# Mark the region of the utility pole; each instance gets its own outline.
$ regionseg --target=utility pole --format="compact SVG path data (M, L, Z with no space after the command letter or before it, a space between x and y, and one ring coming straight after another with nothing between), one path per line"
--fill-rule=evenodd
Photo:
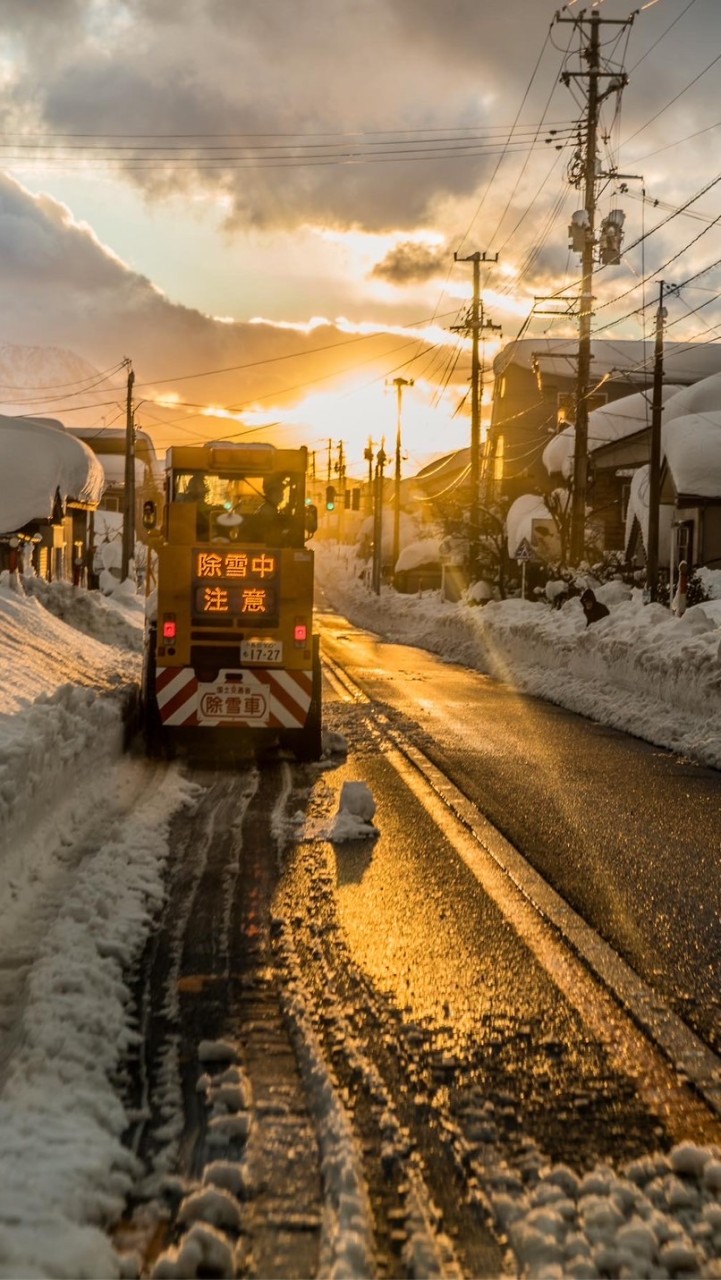
M397 413L395 459L394 510L393 539L392 563L393 573L400 553L400 520L401 498L401 431L402 409L402 395L404 386L414 386L414 380L397 377L391 381L396 388L397 398Z
M629 80L625 73L602 71L600 65L601 25L632 25L633 17L618 20L601 18L596 8L587 18L583 12L573 18L555 17L558 23L570 23L583 31L584 24L590 23L590 34L582 55L587 69L576 72L564 71L560 79L568 88L572 79L582 79L588 81L586 121L583 164L573 181L579 187L583 182L585 219L581 225L583 238L581 270L582 275L579 315L579 333L575 415L575 443L570 542L571 563L578 564L583 558L585 542L585 526L588 479L588 401L590 382L591 348L591 327L593 312L593 272L594 266L597 166L597 135L599 105L611 92L619 92ZM605 91L600 92L599 83L601 76L609 76L610 82Z
M664 282L659 282L659 300L656 315L654 372L653 387L649 476L649 506L646 583L649 601L657 600L658 588L661 445L662 396L663 381L664 323L667 313L663 306Z
M374 515L373 559L372 568L372 587L376 595L380 595L381 584L382 551L383 529L383 486L384 480L383 471L387 458L385 452L383 439L376 458L375 478Z
M124 483L122 558L121 563L121 580L125 581L128 576L130 563L134 556L135 530L135 434L132 394L135 377L130 359L125 360L128 370L126 404L126 437Z
M485 322L480 294L480 262L498 262L498 253L492 258L478 251L462 259L454 252L454 261L473 262L473 292L470 313L463 325L451 326L453 331L470 332L472 340L471 393L471 441L470 478L471 488L469 558L471 576L474 572L478 557L480 510L480 436L481 402L479 343L480 334L485 329L500 329L500 326Z
M374 511L373 480L373 461L374 457L373 450L373 440L369 436L368 445L364 452L364 458L368 463L368 486L366 502L366 510L368 515L372 515Z
M346 468L344 454L344 445L343 441L338 441L338 460L336 464L336 470L338 478L338 498L337 502L338 524L338 543L343 542L343 533L345 505Z

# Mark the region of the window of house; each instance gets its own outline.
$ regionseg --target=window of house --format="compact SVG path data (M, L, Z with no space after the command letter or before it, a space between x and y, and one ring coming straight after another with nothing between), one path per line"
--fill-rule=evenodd
M557 425L559 432L567 423L575 421L575 393L567 391L557 392ZM597 392L588 397L588 407L589 413L607 403L608 398L605 392Z

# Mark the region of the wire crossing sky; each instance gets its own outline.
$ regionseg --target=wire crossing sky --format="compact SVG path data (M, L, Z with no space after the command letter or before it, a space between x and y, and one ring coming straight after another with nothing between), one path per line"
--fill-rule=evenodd
M453 257L483 252L483 313L499 328L483 342L487 416L493 355L516 335L574 337L574 318L544 314L536 299L568 298L579 291L579 255L569 250L568 222L584 201L576 181L587 107L581 78L584 6L527 0L489 12L473 0L306 0L248 0L241 6L226 0L6 0L0 13L0 82L4 127L0 140L0 232L2 311L0 366L0 412L52 413L73 425L111 425L124 417L122 359L134 361L139 423L163 450L169 443L251 433L315 448L344 439L349 468L363 475L366 441L392 437L395 409L388 383L401 372L415 383L404 398L404 433L414 459L468 444L470 341L459 333L470 300L470 272ZM721 140L715 88L721 56L721 10L716 0L650 0L634 12L619 0L601 0L602 69L628 80L602 102L599 127L598 223L615 209L626 213L621 261L594 272L594 334L616 338L642 338L665 271L685 286L667 305L677 341L710 341L721 333L719 187L708 162ZM49 371L47 348L65 351L67 377Z

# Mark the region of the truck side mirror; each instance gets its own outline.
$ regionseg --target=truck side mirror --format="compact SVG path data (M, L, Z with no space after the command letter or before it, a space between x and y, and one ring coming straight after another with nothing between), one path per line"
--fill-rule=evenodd
M316 532L318 527L318 515L317 508L313 503L308 503L305 507L305 530L307 535L310 536Z

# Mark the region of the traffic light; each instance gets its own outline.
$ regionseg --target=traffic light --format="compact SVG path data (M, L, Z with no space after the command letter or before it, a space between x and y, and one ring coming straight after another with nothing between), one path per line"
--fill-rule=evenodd
M326 488L326 511L335 511L336 495L336 488L332 485L328 485Z

